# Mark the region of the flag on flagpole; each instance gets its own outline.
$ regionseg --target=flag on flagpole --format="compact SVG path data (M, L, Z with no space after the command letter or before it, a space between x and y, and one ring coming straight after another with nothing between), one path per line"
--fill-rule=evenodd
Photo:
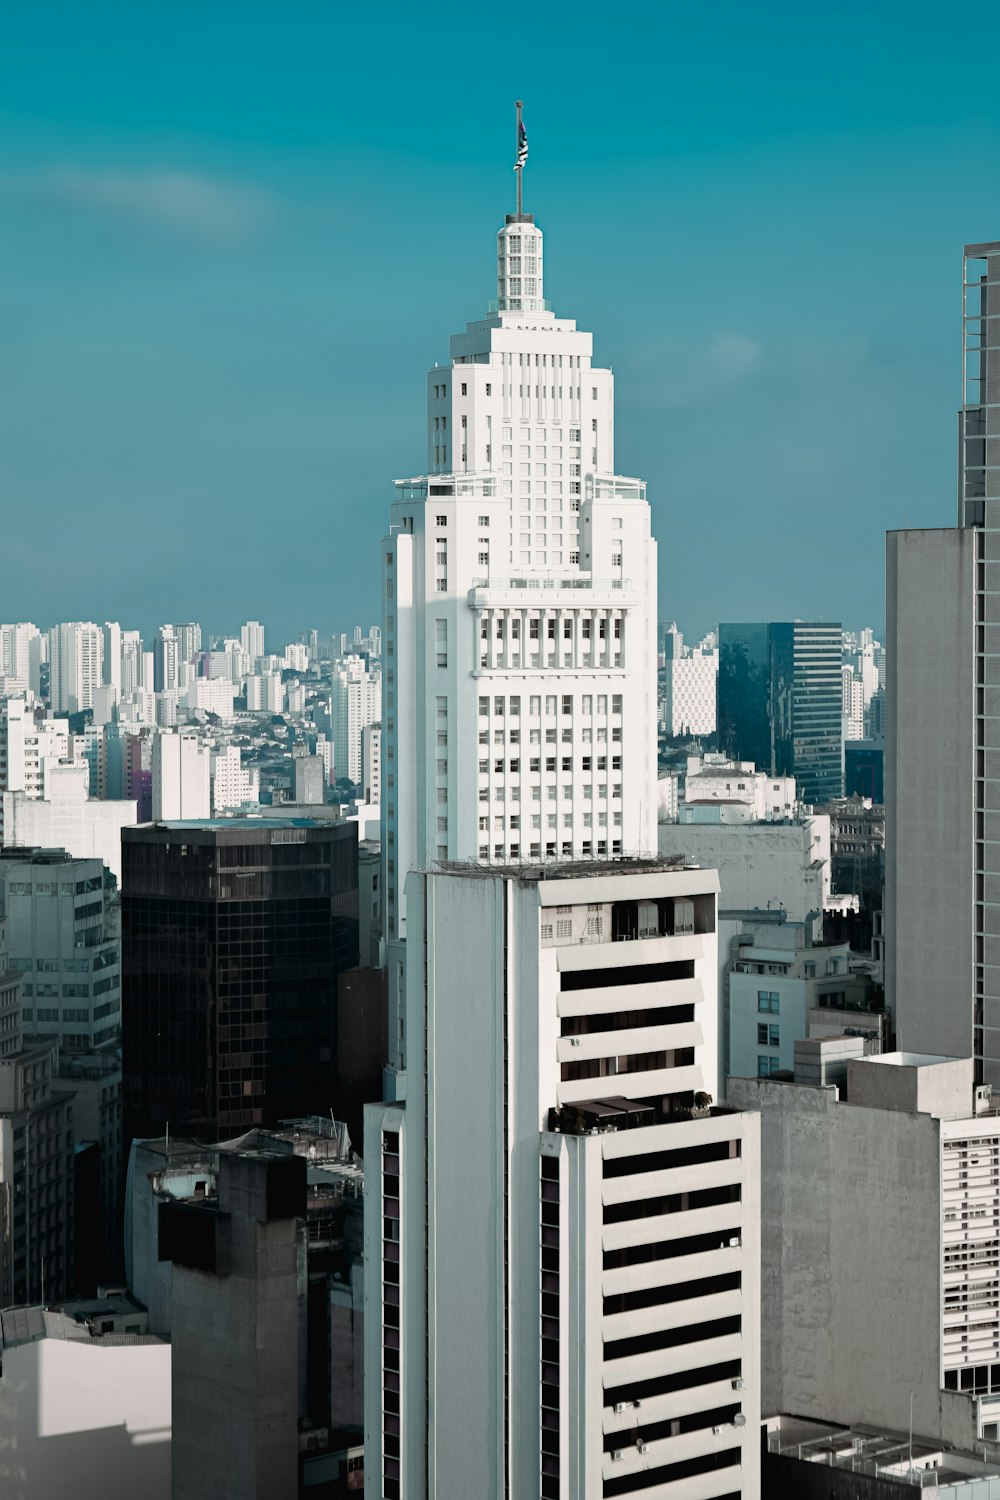
M514 170L521 170L525 164L528 156L528 144L526 132L522 121L518 121L518 137L517 158Z

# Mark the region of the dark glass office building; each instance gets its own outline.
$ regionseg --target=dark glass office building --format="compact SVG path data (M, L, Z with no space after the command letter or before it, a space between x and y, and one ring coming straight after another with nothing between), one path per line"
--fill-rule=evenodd
M358 963L358 852L355 826L302 819L233 820L157 823L123 830L122 959L122 1022L125 1143L170 1132L211 1140L234 1136L253 1127L336 1108L338 1090L337 977Z
M842 635L840 623L774 622L761 624L720 624L717 724L720 750L735 759L749 761L773 775L795 775L799 795L805 803L822 804L843 794L842 703Z

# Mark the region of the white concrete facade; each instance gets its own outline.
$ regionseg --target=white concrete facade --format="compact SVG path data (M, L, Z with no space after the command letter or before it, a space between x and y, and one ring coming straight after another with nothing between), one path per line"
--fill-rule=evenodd
M656 555L644 483L615 474L613 375L592 363L592 336L547 310L543 293L541 233L529 216L510 216L498 236L498 310L451 338L451 363L428 372L427 475L398 482L383 552L384 605L383 816L388 935L405 933L404 888L407 872L442 859L533 860L652 852L656 833Z
M688 1500L759 1495L758 1141L753 1118L711 1109L704 1100L715 1088L715 872L595 864L533 879L486 867L409 876L405 1015L391 1015L388 1087L399 1101L366 1108L366 1476L373 1493L413 1500L450 1496L594 1500L607 1494ZM475 935L475 973L458 934Z
M88 789L89 772L85 764L65 765L48 763L44 797L30 797L24 792L5 792L1 798L3 842L13 847L39 847L65 850L76 859L97 858L112 872L119 887L121 883L121 829L137 822L137 802L120 799L100 800L90 796Z
M95 690L102 685L104 640L102 628L90 622L71 622L52 627L48 632L50 675L50 703L54 712L74 713L92 707Z
M717 686L719 657L718 648L704 649L700 647L683 649L683 655L668 658L664 665L664 689L662 703L662 721L667 735L707 735L715 732L717 716Z
M355 786L363 784L363 735L366 728L380 723L382 710L382 683L380 670L368 670L362 657L348 657L332 670L330 713L334 777L349 779Z
M811 921L816 939L820 936L822 916L830 895L830 816L816 813L788 823L661 824L659 830L660 853L664 855L683 856L704 867L718 869L721 885L720 908L724 910L783 910L791 922Z
M167 730L157 734L153 742L152 763L152 809L154 821L182 819L208 819L211 813L210 776L210 752L200 744L195 736Z

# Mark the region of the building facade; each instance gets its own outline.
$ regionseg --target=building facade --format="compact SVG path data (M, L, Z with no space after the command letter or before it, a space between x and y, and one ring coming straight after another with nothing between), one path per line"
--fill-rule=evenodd
M10 965L22 974L23 1029L30 1037L58 1043L64 1053L85 1052L112 1044L119 1035L121 1014L121 959L119 910L115 893L107 884L105 867L99 859L75 859L58 849L0 849L0 902L6 907Z
M371 1493L408 1500L439 1495L585 1497L657 1494L710 1497L759 1495L757 1139L752 1118L715 1109L715 873L636 863L551 866L531 877L486 866L411 874L408 893L406 1012L390 1029L392 1102L366 1109L366 1469ZM475 979L454 933L476 932Z
M357 839L353 827L286 818L261 823L244 820L159 824L123 831L124 887L122 906L124 1023L123 1051L125 1142L171 1130L210 1141L307 1112L327 1113L337 1099L336 977L358 962Z
M886 983L902 1045L917 1050L976 1058L979 1079L1000 1086L1000 560L1000 241L965 246L963 282L964 387L961 413L958 525L951 529L891 531L887 539L886 582L888 663L885 748L886 824Z

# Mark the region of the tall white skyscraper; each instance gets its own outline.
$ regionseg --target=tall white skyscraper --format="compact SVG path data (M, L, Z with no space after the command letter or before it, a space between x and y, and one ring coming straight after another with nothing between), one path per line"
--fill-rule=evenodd
M365 666L363 657L347 658L332 671L330 709L335 775L359 784L363 781L362 735L365 728L380 721L382 707L382 683L380 670L369 671Z
M717 874L671 868L656 858L656 554L643 482L614 474L612 373L592 365L592 337L549 312L542 289L542 234L520 207L499 232L496 310L451 340L451 364L428 373L428 473L399 483L383 548L383 847L390 1018L386 1102L366 1108L365 1484L386 1500L472 1495L517 1500L644 1495L710 1500L759 1497L759 1123L713 1106L717 1048ZM519 166L527 152L519 117Z
M95 690L102 685L103 630L95 624L86 622L72 622L54 626L49 631L50 697L52 711L59 713L75 713L93 706Z
M615 474L613 375L592 364L592 336L549 311L543 292L543 240L530 214L509 215L497 238L497 298L492 312L451 338L451 363L428 372L427 475L398 482L383 550L384 595L383 844L386 856L386 935L405 934L403 887L407 871L443 859L532 860L648 852L656 848L656 557L643 481Z

